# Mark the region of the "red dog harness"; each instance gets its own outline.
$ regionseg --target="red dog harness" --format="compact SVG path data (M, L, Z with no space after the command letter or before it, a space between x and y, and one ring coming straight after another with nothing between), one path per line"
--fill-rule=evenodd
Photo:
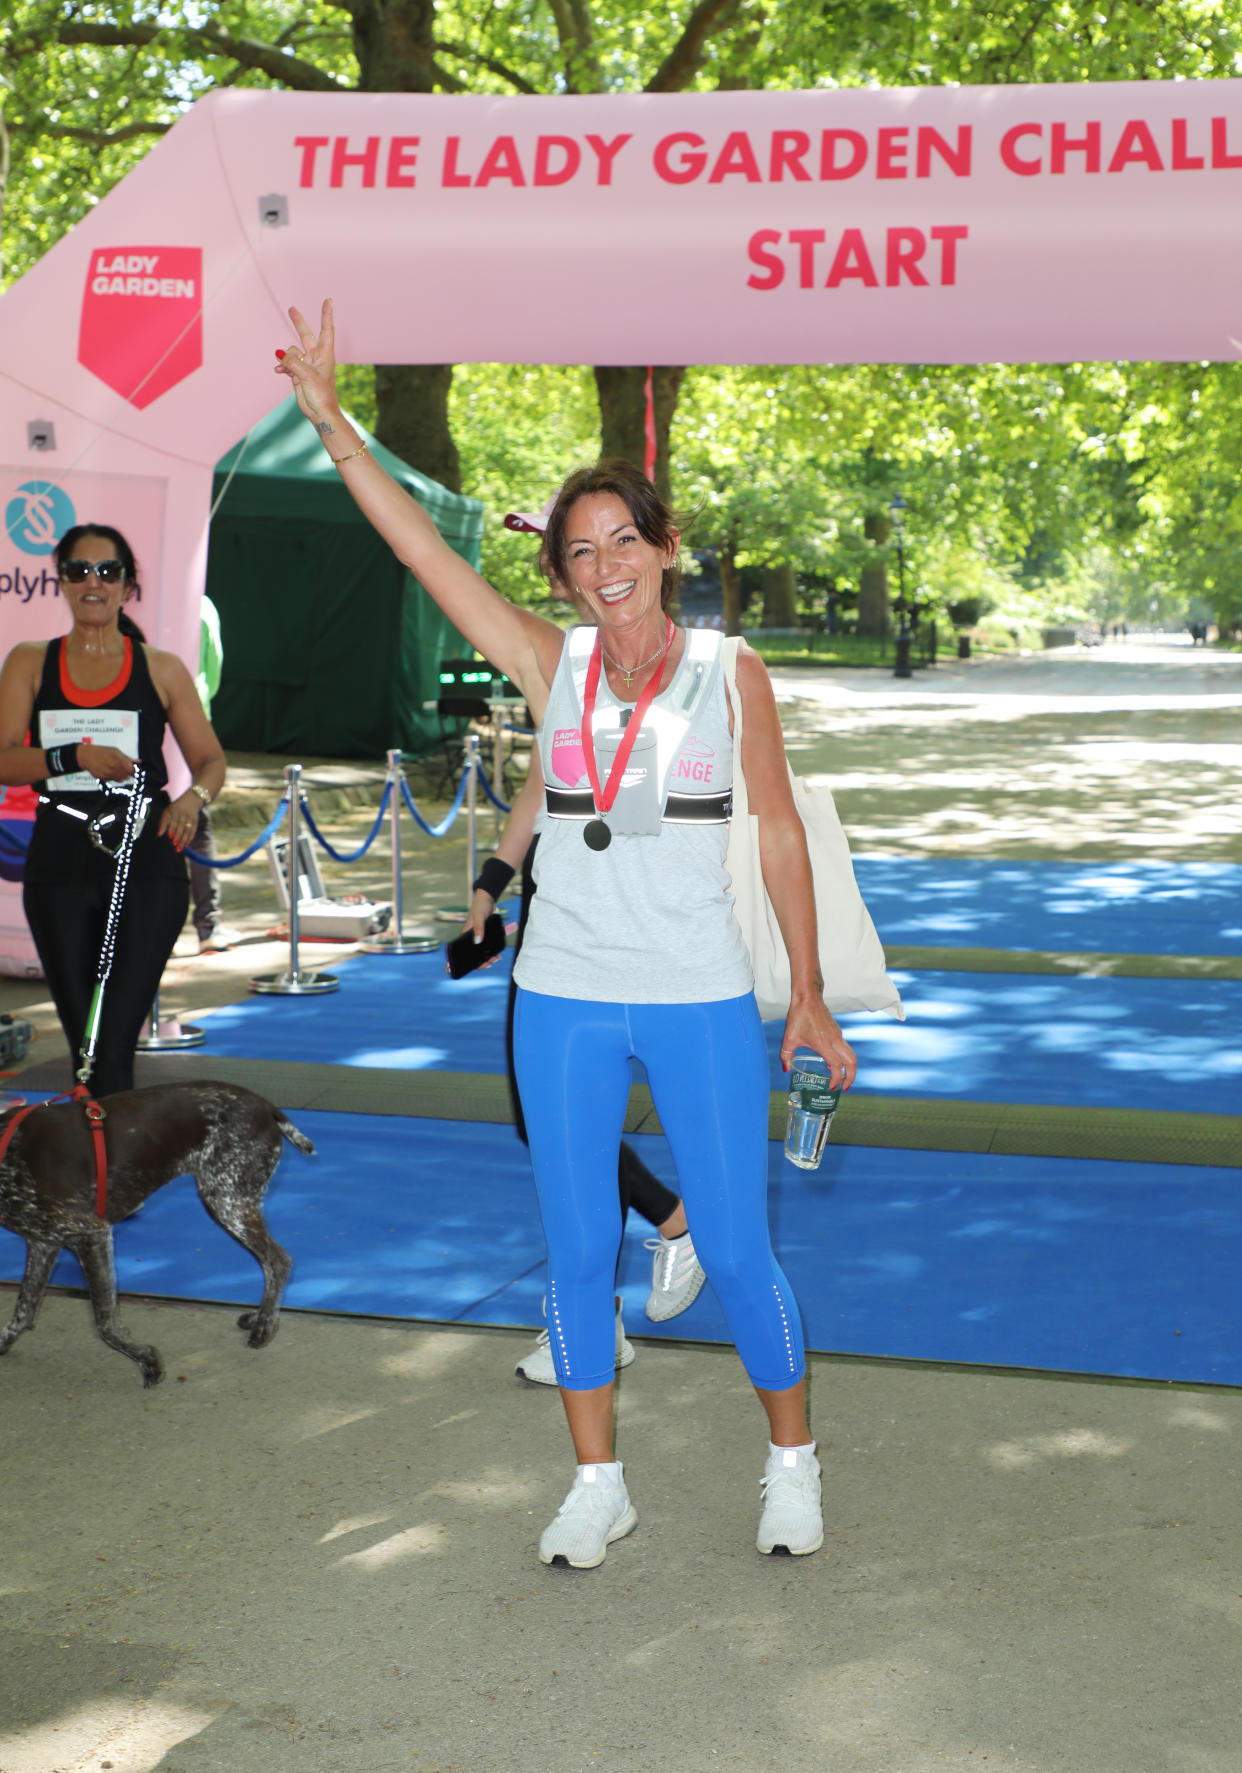
M107 1196L107 1161L103 1125L106 1113L101 1103L91 1097L84 1085L78 1084L67 1094L52 1098L43 1103L26 1105L15 1110L0 1131L0 1162L2 1162L10 1141L19 1124L30 1114L40 1108L74 1100L81 1101L91 1133L96 1173L96 1213L101 1219L105 1217Z

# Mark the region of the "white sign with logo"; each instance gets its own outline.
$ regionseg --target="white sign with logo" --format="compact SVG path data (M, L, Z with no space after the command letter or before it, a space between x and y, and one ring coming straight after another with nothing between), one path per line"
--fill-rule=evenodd
M138 755L138 714L136 710L101 708L77 708L46 709L40 713L39 744L46 749L69 744L86 745L91 744L113 746L135 760ZM84 769L48 779L48 787L53 792L91 792L100 787L97 778Z

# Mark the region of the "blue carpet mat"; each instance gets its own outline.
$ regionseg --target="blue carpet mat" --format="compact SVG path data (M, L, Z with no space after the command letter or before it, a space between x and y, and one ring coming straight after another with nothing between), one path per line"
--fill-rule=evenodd
M904 1025L880 1016L849 1017L845 1025L863 1064L861 1088L883 1094L1108 1107L1165 1107L1189 1112L1237 1113L1242 1102L1242 981L1072 977L927 971L895 973L908 1013ZM393 958L362 956L339 967L340 992L317 998L258 997L205 1017L206 1053L363 1066L500 1073L504 1068L503 1029L509 960L459 982L447 978L438 955ZM773 1089L785 1082L777 1057L782 1025L766 1025Z
M809 1347L820 1351L1242 1385L1237 1276L1242 1247L1242 1191L1236 1171L832 1146L819 1173L795 1173L773 1144L770 1161L773 1238L803 1311ZM544 1275L542 1236L526 1154L508 1127L300 1111L295 1118L319 1148L315 1161L286 1151L268 1198L272 1229L296 1259L287 1304L321 1311L538 1328ZM252 1303L260 1293L258 1266L205 1215L187 1178L166 1188L116 1231L119 1287L156 1296ZM709 1286L684 1316L660 1327L643 1317L651 1261L641 1242L651 1229L631 1215L619 1273L629 1329L645 1335L728 1341L722 1315ZM665 1141L644 1137L634 1143L655 1172L673 1181ZM0 1279L20 1278L22 1245L0 1232ZM62 1254L54 1283L81 1286L77 1264Z
M1007 860L855 857L855 874L883 942L932 946L1167 955L1197 954L1242 955L1242 867L1231 864L1134 862L1107 865Z

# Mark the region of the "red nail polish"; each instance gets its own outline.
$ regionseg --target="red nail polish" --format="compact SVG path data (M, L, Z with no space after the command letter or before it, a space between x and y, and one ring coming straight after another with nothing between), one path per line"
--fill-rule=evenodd
M278 360L285 358L286 353L284 349L277 348L275 354Z

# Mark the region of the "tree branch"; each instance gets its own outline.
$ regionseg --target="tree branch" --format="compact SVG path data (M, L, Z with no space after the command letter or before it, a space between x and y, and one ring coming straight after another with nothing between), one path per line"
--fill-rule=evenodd
M269 44L246 38L235 38L220 28L182 29L174 34L201 54L227 57L247 68L263 72L284 85L299 90L324 91L350 90L311 62L286 54ZM174 33L162 26L137 24L119 27L71 19L62 23L56 32L58 42L68 45L89 44L101 47L147 46L158 37L171 37Z
M43 118L30 131L58 139L73 140L102 148L127 140L146 135L162 136L171 129L172 123L133 122L114 130L93 130L50 123Z
M449 55L493 72L506 81L517 91L526 95L536 96L539 90L509 66L469 47L455 42L436 40L432 46L437 55Z
M564 60L567 91L574 94L602 90L602 75L594 49L590 16L582 0L549 0Z
M715 31L725 28L737 12L742 0L698 0L684 27L681 36L644 89L648 92L668 92L682 90L697 69L706 43Z

